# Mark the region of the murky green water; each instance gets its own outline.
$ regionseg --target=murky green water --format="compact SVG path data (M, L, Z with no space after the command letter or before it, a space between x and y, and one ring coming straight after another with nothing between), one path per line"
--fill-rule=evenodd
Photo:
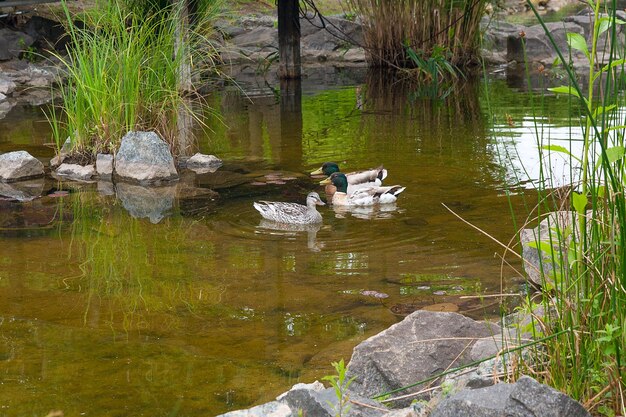
M441 104L422 100L407 86L353 74L333 74L334 87L312 78L303 84L301 108L281 98L277 87L247 85L248 97L231 88L210 98L223 123L210 122L214 131L198 139L200 150L223 157L226 165L213 174L186 174L179 185L158 195L122 186L114 196L110 184L42 183L43 196L30 202L0 201L0 416L44 416L52 410L62 410L66 416L208 416L268 401L297 382L310 382L332 372L330 362L349 357L355 344L398 321L407 311L449 301L473 317L493 316L500 305L459 296L520 290L517 273L501 265L499 246L450 215L443 203L496 238L507 242L515 234L496 145L489 132L495 129L486 113L481 86L466 86ZM348 170L384 165L390 173L386 182L407 186L394 208L346 213L323 207L324 225L310 230L277 230L264 226L251 204L258 199L300 202L309 190L322 190L305 174L332 159ZM46 122L39 110L17 107L0 122L0 152L24 149L43 160L52 156ZM524 103L502 82L495 82L497 111L524 117ZM363 289L389 294L383 301L359 294Z

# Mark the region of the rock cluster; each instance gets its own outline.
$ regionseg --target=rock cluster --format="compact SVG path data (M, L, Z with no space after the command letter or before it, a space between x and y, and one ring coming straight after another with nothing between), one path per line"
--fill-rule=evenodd
M348 367L348 375L355 378L345 394L349 407L342 408L342 416L385 417L486 417L559 416L588 417L589 413L577 402L565 395L526 376L513 383L498 383L497 374L509 359L506 354L497 359L486 359L496 355L508 341L509 333L515 338L515 330L497 326L492 323L475 321L456 313L442 313L417 310L399 323L359 344L355 349ZM220 417L293 417L301 415L321 417L334 417L341 407L334 388L325 388L318 382L311 384L298 384L272 402L248 409L226 413ZM426 382L397 394L405 397L403 401L394 401L394 405L405 408L391 410L370 398L411 384L419 381ZM438 376L448 369L484 359L484 363L457 372L443 382Z

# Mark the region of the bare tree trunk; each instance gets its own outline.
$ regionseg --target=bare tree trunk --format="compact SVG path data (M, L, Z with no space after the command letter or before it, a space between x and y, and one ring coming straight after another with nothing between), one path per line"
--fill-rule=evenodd
M175 55L179 63L178 82L178 87L179 91L184 93L192 91L191 70L189 44L189 37L188 33L190 29L189 21L188 0L173 0L174 10L176 20L176 38Z

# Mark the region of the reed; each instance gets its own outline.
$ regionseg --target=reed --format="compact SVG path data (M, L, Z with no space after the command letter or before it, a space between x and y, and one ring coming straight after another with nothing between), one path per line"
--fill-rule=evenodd
M355 11L363 21L364 42L368 55L369 64L373 66L412 67L416 65L409 55L407 47L428 58L437 48L445 50L449 61L456 66L464 67L477 63L480 31L480 20L484 14L487 0L346 0L348 7Z
M594 415L614 416L626 414L626 367L623 354L626 348L626 246L626 203L624 199L626 177L625 148L626 125L623 111L626 101L623 93L624 51L617 39L618 29L625 23L615 17L616 2L589 1L593 22L589 40L578 34L568 34L569 51L559 51L561 62L567 62L573 51L587 57L588 69L584 86L569 64L563 67L567 77L564 85L549 90L562 96L562 107L569 109L571 125L580 127L583 138L580 148L573 146L576 138L570 137L570 146L560 146L550 143L550 134L541 127L542 121L537 118L535 131L539 160L566 158L572 167L570 184L558 187L554 182L555 175L548 170L542 171L537 192L538 200L528 207L535 207L528 215L529 219L544 220L557 205L568 213L559 221L551 221L546 235L539 237L544 243L537 243L536 248L555 268L541 270L542 284L540 298L528 302L528 310L534 310L534 303L542 305L544 314L536 317L537 338L543 337L536 355L521 356L525 366L533 371L535 377L577 399ZM557 51L557 45L544 24L545 31ZM531 2L527 2L542 25L542 21Z
M181 71L200 61L209 67L213 66L215 53L205 29L206 23L213 15L220 0L205 0L206 5L196 17L198 30L184 34L180 33L181 10L172 6L150 9L142 9L120 1L109 0L98 2L96 7L75 20L64 3L65 22L71 42L66 55L57 55L66 70L67 80L57 91L62 105L48 113L56 143L60 147L68 136L75 152L91 156L99 152L112 152L117 148L122 137L128 130L152 130L157 132L175 148L177 144L177 122L181 108L191 109L193 105L187 99L189 90L181 87ZM192 60L203 53L203 59Z

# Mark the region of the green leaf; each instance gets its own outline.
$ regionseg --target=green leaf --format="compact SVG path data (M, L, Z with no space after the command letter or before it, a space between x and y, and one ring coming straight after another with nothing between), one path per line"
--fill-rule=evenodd
M605 17L599 19L598 32L598 36L600 35L609 29L611 24L610 19L611 18Z
M579 162L582 162L581 159L573 155L569 150L562 146L556 145L543 145L539 148L546 150L556 152L563 153Z
M609 148L605 150L609 165L612 164L619 160L623 158L626 153L626 148L623 146L617 146ZM598 169L602 164L602 157L596 163L595 169Z
M572 202L575 209L577 213L582 214L584 214L588 201L587 196L573 191L572 196Z
M589 60L590 55L585 38L581 35L577 33L567 33L567 39L568 45L572 48L580 51L584 53Z
M594 116L593 114L594 120L598 116L604 113L612 110L617 107L614 103L613 105L605 106L601 106L595 109L597 110L594 111Z
M555 67L561 65L562 63L559 57L557 56L553 62L552 66Z
M573 88L569 86L560 86L558 87L548 88L548 90L558 94L568 94L580 98L580 97L577 91Z

